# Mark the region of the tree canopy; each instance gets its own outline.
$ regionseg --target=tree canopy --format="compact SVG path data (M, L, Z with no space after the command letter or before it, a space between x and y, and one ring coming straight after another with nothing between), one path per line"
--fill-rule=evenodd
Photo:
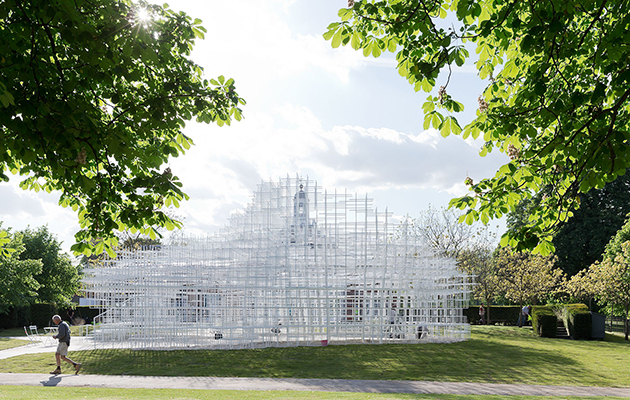
M61 306L69 303L80 287L80 275L77 267L72 264L68 255L62 252L61 244L45 225L36 229L29 228L19 232L24 249L18 256L18 260L39 260L41 264L41 272L34 276L39 285L37 292L37 301L55 303Z
M462 252L468 250L476 251L480 248L491 248L496 246L496 233L491 231L487 225L477 224L468 225L459 223L459 218L463 212L453 209L435 208L429 205L428 209L421 211L419 217L415 218L406 216L401 226L405 232L421 238L435 251L439 254L457 259Z
M579 195L581 206L567 222L561 227L552 240L557 258L555 266L563 270L569 277L581 270L587 268L596 261L601 261L607 244L622 226L630 212L630 174L626 174L609 183L602 189L595 189ZM510 212L507 217L507 229L516 230L522 229L531 216L530 210L533 204L538 204L544 196L544 192L530 199L526 199L517 205L514 211Z
M531 197L547 188L547 193L531 211L533 215L521 229L506 232L501 244L548 253L554 248L550 240L563 223L579 205L579 194L605 185L625 173L630 164L628 141L630 134L630 70L626 67L630 54L630 3L624 0L551 0L546 2L485 0L410 0L350 1L349 8L338 11L341 21L330 24L324 36L334 47L349 45L366 55L377 57L387 50L395 53L399 72L418 91L432 92L423 107L425 117L424 128L435 127L445 136L452 134L483 139L482 156L494 150L504 152L510 159L494 176L480 180L466 179L471 194L450 201L452 206L468 210L464 219L468 222L498 218L513 210L520 201ZM477 54L474 61L480 78L487 80L485 90L479 94L476 117L463 128L456 116L464 107L448 93L451 72L471 58L470 48ZM443 80L438 81L441 70L447 72Z
M527 252L517 252L509 248L501 248L495 257L496 271L501 291L505 298L522 306L527 303L537 303L552 296L555 291L560 288L563 281L563 274L561 270L553 268L555 257L538 255Z
M172 229L180 224L162 211L163 207L178 203L187 197L176 175L165 165L169 158L183 154L193 141L181 132L187 120L191 120L222 125L241 118L240 104L245 102L236 94L233 79L204 79L202 68L189 59L195 40L203 38L204 31L200 20L162 6L149 4L143 0L5 0L0 2L0 179L8 181L7 171L24 176L19 186L33 190L60 191L60 204L77 212L81 229L76 235L75 251L89 254L95 242L97 252L110 251L116 243L114 229L138 230L155 239L157 225Z
M588 269L573 277L567 285L573 295L592 296L601 304L609 308L611 314L620 313L624 316L625 320L624 327L625 339L628 340L629 334L628 318L630 311L630 241L620 242L618 252L605 255L602 262L597 261L593 264Z
M22 260L18 257L24 250L24 246L22 242L22 236L19 234L12 234L8 231L4 230L4 242L0 244L3 249L9 249L12 251L0 252L0 282L0 313L5 313L10 307L23 306L27 305L36 300L37 296L37 290L41 287L35 276L42 272L42 264L40 260Z
M493 247L480 243L477 245L463 250L458 256L457 260L459 269L475 277L475 284L472 289L472 295L474 299L480 300L483 304L490 305L501 293L503 287L503 283L499 278L500 273L497 263L493 256ZM487 321L491 318L490 311L490 307L486 307Z

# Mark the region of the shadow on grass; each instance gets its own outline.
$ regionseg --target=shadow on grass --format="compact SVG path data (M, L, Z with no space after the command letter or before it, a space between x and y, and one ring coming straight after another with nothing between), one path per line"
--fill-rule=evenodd
M457 381L522 383L525 375L530 382L544 381L549 372L569 377L580 370L579 365L571 358L556 354L549 354L543 350L505 344L489 345L471 341L462 343L446 344L390 345L354 345L313 348L308 347L221 351L188 350L166 351L100 350L77 352L75 357L84 364L83 372L101 374L180 376L212 376L302 378L399 380Z

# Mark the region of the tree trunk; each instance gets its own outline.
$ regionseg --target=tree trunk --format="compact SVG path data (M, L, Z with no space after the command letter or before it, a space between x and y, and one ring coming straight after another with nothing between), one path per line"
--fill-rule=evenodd
M626 306L625 315L624 328L625 340L628 340L629 338L628 325L628 315L630 307L630 306Z

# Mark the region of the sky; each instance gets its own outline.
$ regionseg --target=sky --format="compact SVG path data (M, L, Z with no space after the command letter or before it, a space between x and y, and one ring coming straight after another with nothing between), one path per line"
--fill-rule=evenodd
M429 94L416 91L397 71L393 53L368 58L348 47L333 48L321 37L329 23L338 21L337 11L347 5L347 0L243 0L233 1L201 0L169 0L169 7L202 20L207 32L203 41L198 40L191 58L203 68L207 80L222 75L235 80L236 90L248 103L243 108L244 120L221 127L190 122L183 132L194 139L195 146L184 155L171 160L169 167L182 181L184 191L192 198L175 211L184 220L185 230L192 234L212 233L225 225L230 214L245 207L260 182L298 175L313 180L329 191L336 189L370 196L380 211L386 207L397 216L408 215L416 217L429 207L446 207L451 198L466 194L465 177L470 176L475 182L494 175L495 171L509 159L503 153L493 153L483 158L477 154L483 142L452 136L444 138L435 130L423 130L422 105ZM63 250L68 251L79 228L76 213L58 206L58 193L29 192L18 189L19 177L13 177L9 183L0 183L0 222L14 230L45 225L63 242ZM476 75L474 55L465 65L454 70L447 91L466 108L458 118L462 126L474 119L478 98L486 84ZM443 73L434 91L447 80Z

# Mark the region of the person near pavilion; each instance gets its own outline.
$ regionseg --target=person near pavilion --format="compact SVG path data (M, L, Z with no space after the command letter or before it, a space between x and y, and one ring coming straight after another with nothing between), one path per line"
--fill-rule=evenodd
M61 373L61 362L62 360L73 365L73 366L77 375L81 367L81 363L75 362L67 357L68 353L68 348L70 344L70 339L71 337L69 325L58 315L54 315L52 318L53 322L58 326L58 333L52 337L58 340L58 344L55 355L57 368L50 373L56 375Z

